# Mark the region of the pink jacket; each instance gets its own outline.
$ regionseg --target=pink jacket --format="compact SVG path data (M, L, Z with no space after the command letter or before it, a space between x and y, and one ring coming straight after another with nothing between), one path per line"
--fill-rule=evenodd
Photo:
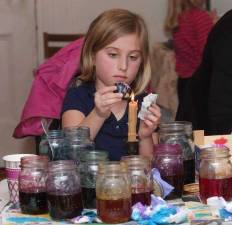
M41 118L54 119L59 119L64 98L69 84L71 80L76 73L77 72L80 59L81 49L83 44L84 38L81 38L71 43L63 48L52 57L39 66L37 71L31 88L30 93L26 102L22 113L20 122L14 130L13 137L17 138L21 138L27 136L41 135L43 132L41 125Z

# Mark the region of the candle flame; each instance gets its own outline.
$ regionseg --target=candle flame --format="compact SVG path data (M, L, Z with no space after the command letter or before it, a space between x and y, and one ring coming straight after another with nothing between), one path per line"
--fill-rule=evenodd
M132 91L130 98L131 96L131 101L134 101L134 93Z

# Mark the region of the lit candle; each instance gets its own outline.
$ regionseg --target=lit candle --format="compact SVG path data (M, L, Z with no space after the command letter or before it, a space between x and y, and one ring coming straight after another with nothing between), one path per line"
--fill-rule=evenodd
M133 142L137 141L136 136L136 132L137 116L138 105L137 101L134 101L134 93L132 93L131 98L131 102L130 100L129 105L128 122L128 142Z

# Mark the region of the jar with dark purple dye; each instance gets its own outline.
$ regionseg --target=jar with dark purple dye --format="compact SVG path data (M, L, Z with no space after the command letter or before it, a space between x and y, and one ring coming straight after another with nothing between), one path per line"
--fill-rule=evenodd
M83 209L82 196L81 190L80 177L78 172L76 163L72 160L62 160L58 161L54 161L49 163L48 174L46 184L48 204L48 208L50 216L55 220L69 219L80 215Z
M47 213L48 209L47 206L46 183L46 178L48 163L48 157L44 156L29 156L21 158L21 170L19 176L19 200L20 206L22 213L29 214L40 214Z
M165 198L168 199L182 198L183 186L183 171L183 159L182 155L181 146L177 144L171 145L173 144L156 144L158 145L154 145L154 167L158 169L161 175L162 179L174 187L173 191Z

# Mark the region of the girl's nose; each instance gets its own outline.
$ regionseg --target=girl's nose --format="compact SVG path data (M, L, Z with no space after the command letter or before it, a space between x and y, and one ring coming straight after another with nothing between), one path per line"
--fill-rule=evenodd
M128 66L128 62L127 57L120 57L118 63L118 69L124 71L126 71Z

